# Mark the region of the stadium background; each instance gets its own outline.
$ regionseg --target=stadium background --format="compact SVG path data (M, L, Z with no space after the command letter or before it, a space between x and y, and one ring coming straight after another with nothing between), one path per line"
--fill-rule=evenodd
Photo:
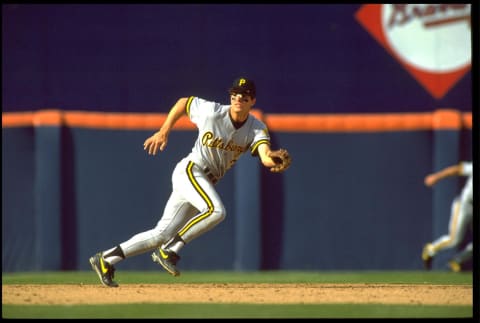
M287 148L293 156L293 167L280 177L260 169L256 160L245 155L218 186L228 211L225 222L183 249L182 269L219 270L294 269L305 270L421 269L420 252L424 243L446 232L451 200L463 183L458 179L448 180L432 190L423 186L423 176L432 171L472 156L472 127L461 122L472 110L471 72L462 77L443 98L435 99L359 24L354 15L362 5L343 5L2 5L2 271L88 269L88 256L156 225L170 191L170 176L176 161L190 150L196 133L188 129L172 133L167 151L154 159L143 152L142 143L155 129L79 127L62 124L62 113L81 111L107 113L166 113L179 96L195 95L223 102L228 100L226 89L237 75L247 75L256 81L258 90L257 106L264 116L294 114L303 115L413 113L436 113L447 109L458 117L457 127L373 132L272 131L273 145ZM145 254L120 264L121 269L158 269ZM30 123L9 127L5 122L7 114L33 112ZM45 110L60 111L54 124L38 122ZM434 262L434 269L443 269L449 252Z

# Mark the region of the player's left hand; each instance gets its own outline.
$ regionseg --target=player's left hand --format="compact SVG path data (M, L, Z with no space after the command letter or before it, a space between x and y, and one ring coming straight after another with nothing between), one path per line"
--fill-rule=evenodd
M292 159L291 159L290 155L286 149L279 149L277 150L271 151L268 153L268 157L270 157L275 163L276 164L272 167L270 169L271 172L280 173L284 171L290 167Z

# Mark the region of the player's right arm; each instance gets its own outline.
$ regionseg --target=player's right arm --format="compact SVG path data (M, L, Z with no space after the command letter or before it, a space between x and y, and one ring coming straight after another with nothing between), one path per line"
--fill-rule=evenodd
M144 150L148 151L149 155L155 155L159 150L162 151L164 150L167 144L169 134L175 124L180 118L182 116L186 114L186 107L188 98L184 97L177 100L175 104L170 110L165 121L159 130L151 136L145 140L144 145Z
M437 172L427 175L424 180L425 185L430 187L434 185L439 181L444 178L456 175L460 176L462 171L461 164L456 164L458 165L453 165L445 168Z

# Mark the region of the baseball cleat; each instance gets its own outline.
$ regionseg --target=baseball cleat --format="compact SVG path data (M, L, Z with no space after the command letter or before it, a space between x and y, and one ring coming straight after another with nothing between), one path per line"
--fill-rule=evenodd
M179 270L175 267L179 259L180 261L180 256L179 256L174 252L169 250L165 250L161 248L157 248L152 254L152 260L160 265L173 276L179 276L180 274Z
M102 284L109 287L118 287L118 285L114 280L113 282L115 267L104 260L101 253L97 253L97 254L89 259L92 268L97 274Z
M425 269L427 270L431 270L433 257L430 255L429 250L431 246L431 244L426 244L423 249L422 254L422 259L424 266Z
M457 273L461 271L461 267L460 263L456 262L458 261L453 260L449 262L448 261L448 265L451 270L451 271L456 272L457 272Z

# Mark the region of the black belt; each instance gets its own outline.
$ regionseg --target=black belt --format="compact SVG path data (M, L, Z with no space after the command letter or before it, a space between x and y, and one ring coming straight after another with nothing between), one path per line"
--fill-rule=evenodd
M218 180L216 176L214 176L208 167L205 167L203 171L204 171L205 174L208 178L213 184L216 184Z

